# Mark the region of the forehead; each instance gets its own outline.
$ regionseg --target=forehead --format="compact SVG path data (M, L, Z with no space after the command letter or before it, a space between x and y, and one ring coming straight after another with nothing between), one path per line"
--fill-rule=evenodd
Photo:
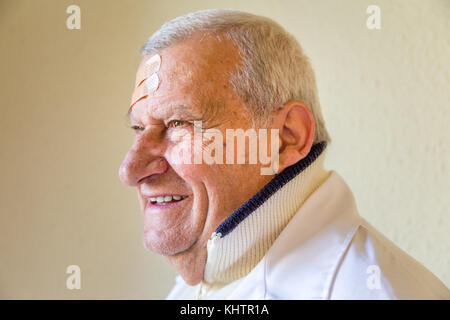
M210 90L215 92L218 87L223 88L223 85L228 83L230 72L236 69L237 64L240 60L238 52L234 46L230 41L218 41L210 36L198 35L187 41L171 46L162 51L163 63L160 72L162 80L165 80L161 89L174 89L183 90L188 93L194 88L201 87L203 92Z
M189 40L169 47L160 52L161 60L161 66L157 73L160 80L159 88L154 92L150 93L147 98L136 103L131 111L135 118L146 114L152 117L158 117L178 106L185 106L198 113L204 113L205 100L211 100L212 95L218 100L225 101L235 98L229 84L229 73L235 69L239 60L238 52L230 42L223 41L219 42L206 36L196 36ZM141 63L139 68L143 68L145 64ZM147 55L142 61L148 59ZM146 113L141 110L146 108Z
M130 120L132 121L140 121L145 122L152 119L159 120L165 119L174 113L182 115L201 117L204 111L202 108L203 104L192 99L190 95L176 94L170 94L168 95L161 95L141 100L136 103L129 114Z

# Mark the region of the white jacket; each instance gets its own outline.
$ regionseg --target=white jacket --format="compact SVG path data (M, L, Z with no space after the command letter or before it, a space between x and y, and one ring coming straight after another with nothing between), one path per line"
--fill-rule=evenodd
M378 232L358 214L355 200L351 190L339 174L331 169L331 174L305 202L289 222L262 259L248 275L238 281L226 299L245 299L450 299L450 291L436 276ZM181 292L187 286L179 275L174 287L166 299L173 299L179 297Z

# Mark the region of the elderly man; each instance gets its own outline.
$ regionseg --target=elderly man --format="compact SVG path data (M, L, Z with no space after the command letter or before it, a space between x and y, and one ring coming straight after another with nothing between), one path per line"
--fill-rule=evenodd
M129 113L131 124L136 133L135 140L120 168L120 178L124 183L137 189L144 220L143 242L149 250L165 256L180 274L167 299L384 299L449 298L449 291L440 280L378 232L366 221L359 216L352 192L338 173L323 166L326 148L331 141L322 118L313 70L297 41L280 26L269 19L233 10L203 10L176 18L163 25L141 48L144 58L139 67ZM258 138L259 158L266 154L271 161L250 161L255 154L255 141L251 142L250 136ZM234 143L244 131L247 144ZM245 161L237 161L233 154L242 155Z

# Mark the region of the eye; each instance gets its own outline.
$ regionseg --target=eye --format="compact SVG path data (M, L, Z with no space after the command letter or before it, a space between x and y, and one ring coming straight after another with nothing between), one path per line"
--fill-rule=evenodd
M136 125L132 125L131 128L133 130L137 132L142 131L145 129L143 126Z
M184 126L190 123L188 121L178 120L172 120L168 122L167 127L170 128L175 128Z

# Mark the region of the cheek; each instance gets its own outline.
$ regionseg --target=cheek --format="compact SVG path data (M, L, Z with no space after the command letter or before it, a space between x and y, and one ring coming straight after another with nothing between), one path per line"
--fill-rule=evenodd
M194 141L191 137L191 134L186 130L181 129L170 136L168 141L170 141L166 150L165 157L169 164L180 177L187 181L196 181L203 180L204 176L210 171L209 166L204 163L201 156L203 148L202 146L199 154L195 154L198 148L194 147Z
M171 167L176 173L180 177L193 189L195 195L196 205L203 206L204 202L208 203L208 209L213 216L218 214L216 211L229 213L229 210L234 209L236 201L241 203L240 195L246 190L241 190L243 185L248 184L247 178L241 179L247 176L247 172L248 168L244 169L242 165L212 164L207 164L202 158L199 164L194 158L194 142L190 140L190 135L182 135L179 133L178 137L170 136L170 142L166 150L165 157ZM202 146L202 152L211 141L206 139Z
M168 146L166 150L165 156L166 160L170 163L172 167L186 165L194 163L193 152L194 148L190 133L186 130L180 130L170 135L169 140Z

